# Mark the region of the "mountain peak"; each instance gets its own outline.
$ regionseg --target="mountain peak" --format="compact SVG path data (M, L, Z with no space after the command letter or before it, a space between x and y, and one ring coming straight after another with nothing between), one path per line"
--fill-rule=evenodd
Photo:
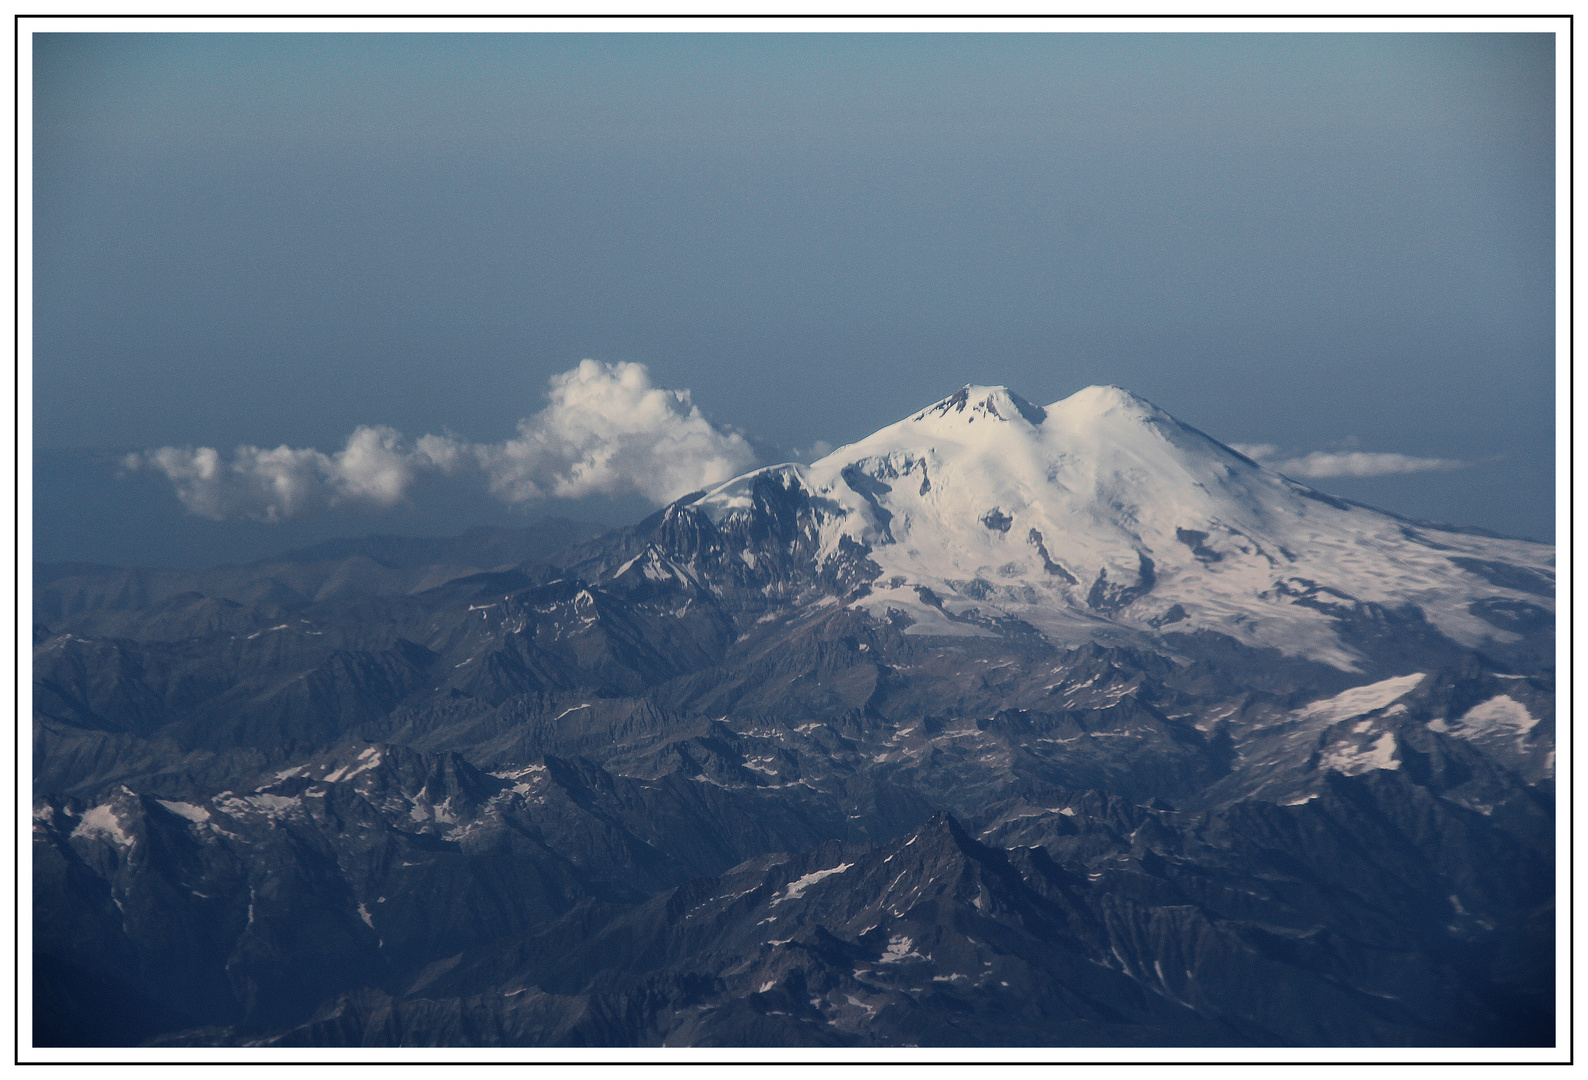
M1031 425L1040 425L1046 417L1046 411L1014 393L1006 387L967 384L958 391L911 418L915 423L938 418L960 419L967 423L983 418L1006 422L1022 420Z
M1152 403L1117 385L1101 384L1086 387L1049 406L1051 410L1061 411L1073 420L1085 416L1097 416L1120 415L1148 419L1166 418L1167 414Z

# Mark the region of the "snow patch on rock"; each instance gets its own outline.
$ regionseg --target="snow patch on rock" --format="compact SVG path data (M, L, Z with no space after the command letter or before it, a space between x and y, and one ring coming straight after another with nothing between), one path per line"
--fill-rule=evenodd
M1319 767L1349 775L1356 775L1375 770L1398 770L1401 764L1395 757L1396 742L1393 734L1385 732L1371 746L1335 745L1321 759Z
M899 963L909 959L928 959L915 950L913 939L901 934L895 934L890 936L888 944L879 961L883 963Z
M1533 717L1525 705L1507 695L1498 695L1472 707L1458 719L1451 721L1439 718L1427 724L1430 730L1457 735L1466 738L1524 736L1538 723L1538 718Z
M106 840L120 847L132 848L137 841L124 828L111 805L103 804L85 811L71 835L74 839L80 837Z
M156 800L163 807L169 811L196 823L204 823L210 819L210 814L207 808L184 802L176 801Z
M790 883L784 893L773 899L771 906L775 906L786 900L792 900L800 898L804 891L816 882L833 875L844 872L851 867L853 863L844 863L835 867L807 874Z
M1311 703L1298 711L1297 718L1320 724L1331 724L1365 715L1390 705L1416 687L1426 676L1420 673L1395 677L1371 684L1350 689L1332 697Z

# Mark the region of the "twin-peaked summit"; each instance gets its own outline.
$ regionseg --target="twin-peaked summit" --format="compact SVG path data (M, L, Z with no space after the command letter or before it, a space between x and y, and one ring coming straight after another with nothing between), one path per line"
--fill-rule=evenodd
M755 471L679 502L652 521L649 551L628 560L626 570L709 583L719 578L701 560L704 549L718 549L744 586L770 574L806 573L842 603L920 635L974 636L1039 633L1057 645L1104 641L1162 645L1172 635L1204 631L1349 669L1359 669L1388 625L1399 649L1413 640L1503 650L1519 641L1518 626L1548 623L1553 591L1552 547L1425 526L1324 495L1263 467L1118 386L1092 386L1042 408L1003 387L972 386L809 465L783 464ZM681 526L686 518L717 533L709 544Z

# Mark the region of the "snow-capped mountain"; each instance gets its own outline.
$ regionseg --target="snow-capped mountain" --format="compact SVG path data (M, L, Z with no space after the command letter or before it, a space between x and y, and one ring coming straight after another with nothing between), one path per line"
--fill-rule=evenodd
M1044 409L1001 387L968 386L937 404L808 465L784 464L753 471L676 505L742 542L733 554L753 573L762 559L784 560L795 548L815 577L842 585L841 602L926 636L987 636L1035 629L1056 645L1095 641L1141 645L1169 633L1205 631L1352 671L1362 668L1364 643L1351 624L1393 621L1470 648L1516 643L1518 624L1547 620L1553 597L1553 548L1414 522L1319 493L1256 463L1117 386L1090 386ZM619 569L695 580L704 573L698 539L685 550L661 542ZM797 506L798 522L773 521Z

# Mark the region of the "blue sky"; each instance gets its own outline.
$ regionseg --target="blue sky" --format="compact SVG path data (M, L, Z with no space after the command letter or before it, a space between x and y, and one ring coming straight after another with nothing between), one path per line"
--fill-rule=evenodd
M1548 35L240 34L58 34L35 37L35 402L39 557L186 562L252 556L301 537L380 531L443 532L545 512L621 519L644 507L636 479L561 499L544 482L512 504L486 493L499 474L431 476L389 504L309 498L284 521L251 520L242 501L191 514L165 473L114 476L121 454L158 448L288 447L334 456L361 425L500 449L563 420L547 412L550 381L583 361L645 365L651 389L684 391L714 430L738 429L762 460L853 440L969 383L1003 383L1042 403L1097 382L1121 384L1226 442L1271 446L1274 461L1373 453L1449 467L1309 478L1317 487L1412 515L1545 538L1553 532L1554 42Z

